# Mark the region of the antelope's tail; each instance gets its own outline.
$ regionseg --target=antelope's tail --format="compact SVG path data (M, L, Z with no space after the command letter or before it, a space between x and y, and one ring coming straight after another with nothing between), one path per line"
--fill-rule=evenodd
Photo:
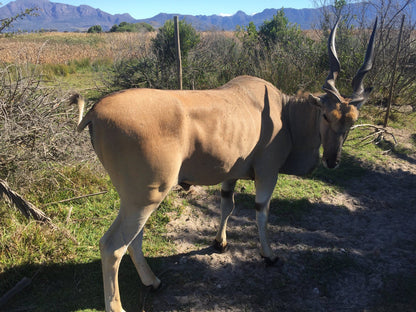
M80 132L92 121L87 118L88 114L84 117L83 118L85 103L84 99L80 94L76 93L70 97L70 104L77 104L78 106L79 115L78 120L77 131Z

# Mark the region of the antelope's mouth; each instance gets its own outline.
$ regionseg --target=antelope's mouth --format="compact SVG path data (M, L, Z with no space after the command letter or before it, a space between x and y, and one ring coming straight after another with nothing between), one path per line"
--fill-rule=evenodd
M337 158L333 159L329 159L323 158L322 161L324 167L328 169L334 169L338 168L340 164L340 160Z

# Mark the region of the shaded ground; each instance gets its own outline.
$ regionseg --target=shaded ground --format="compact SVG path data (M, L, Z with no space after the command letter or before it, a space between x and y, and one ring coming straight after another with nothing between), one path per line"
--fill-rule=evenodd
M146 297L146 310L163 311L416 311L416 154L386 154L386 164L370 165L363 175L350 181L344 192L328 196L317 202L303 201L296 204L302 208L292 212L279 213L279 204L284 204L277 199L272 202L269 229L272 247L282 258L283 266L266 267L259 254L257 230L255 224L255 211L247 206L247 194L236 193L236 208L229 222L228 231L230 250L224 254L217 254L209 247L219 223L219 194L210 194L201 188L196 188L187 195L187 199L192 205L180 218L170 223L168 232L177 245L179 255L159 260L158 272L165 285L161 291Z

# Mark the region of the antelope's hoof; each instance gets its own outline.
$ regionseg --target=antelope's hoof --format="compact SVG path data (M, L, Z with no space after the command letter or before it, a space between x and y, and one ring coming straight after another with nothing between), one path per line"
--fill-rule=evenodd
M281 267L283 265L282 261L280 261L279 257L275 257L274 259L270 259L272 258L262 256L263 260L264 258L264 262L267 268L268 267Z
M229 250L229 246L228 244L224 245L223 245L220 243L215 239L213 243L213 246L215 250L219 253L224 253Z
M157 292L164 288L164 285L161 281L158 286L154 287L153 285L146 286L147 290L150 292Z

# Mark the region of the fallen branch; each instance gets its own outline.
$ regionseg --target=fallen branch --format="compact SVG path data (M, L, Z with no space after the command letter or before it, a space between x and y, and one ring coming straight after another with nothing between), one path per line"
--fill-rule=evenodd
M22 291L30 285L35 277L38 275L41 270L42 269L38 269L38 271L34 274L32 278L24 277L11 289L4 294L0 299L0 309L1 311L1 307L5 305L9 301L16 295Z
M387 129L381 126L378 126L370 124L358 124L360 125L355 125L350 128L350 130L353 130L357 128L362 128L366 127L367 128L371 128L375 130L372 134L366 136L359 141L363 142L372 137L376 136L378 137L374 139L370 142L378 141L378 142L382 139L384 134L389 135L391 136L394 141L394 145L397 145L397 141L393 133L388 131Z
M76 200L93 196L101 195L106 193L109 191L102 191L100 192L95 193L79 196L70 198L58 201L48 203L43 206L55 205L53 204L63 203L71 201Z
M23 277L16 285L0 298L0 308L4 305L17 294L22 291L31 284L32 280L32 279L25 277Z
M10 203L15 205L27 219L33 218L33 219L49 225L54 228L56 227L52 222L50 218L46 216L44 212L37 208L31 203L27 201L20 195L9 187L6 181L0 179L0 196L5 195L7 199L8 199Z

